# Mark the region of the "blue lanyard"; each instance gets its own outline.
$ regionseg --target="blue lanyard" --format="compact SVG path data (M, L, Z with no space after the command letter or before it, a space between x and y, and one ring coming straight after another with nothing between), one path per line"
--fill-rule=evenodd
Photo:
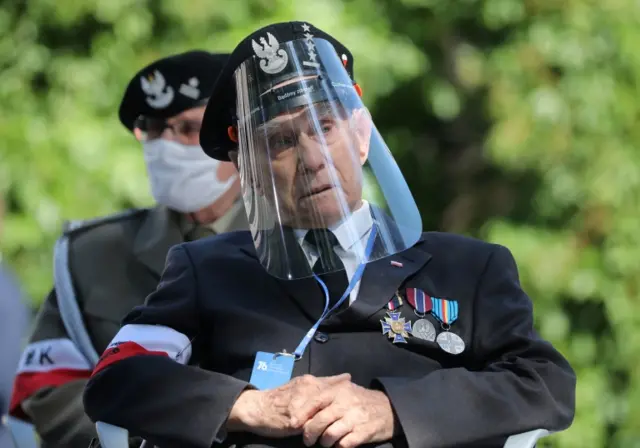
M377 231L375 223L372 227L365 251L365 258L363 262L359 264L346 290L338 302L330 309L328 309L330 301L329 292L324 282L314 273L314 277L324 291L325 295L325 305L323 313L318 320L303 338L295 350L294 355L296 360L300 359L323 320L332 312L339 307L350 294L362 276L364 269L371 254L377 233Z

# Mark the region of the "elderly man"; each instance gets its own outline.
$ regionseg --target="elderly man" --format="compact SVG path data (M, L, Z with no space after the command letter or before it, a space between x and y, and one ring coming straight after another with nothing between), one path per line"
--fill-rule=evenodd
M170 251L159 288L124 320L124 325L102 356L84 393L85 406L90 418L124 427L159 446L211 447L213 443L235 447L363 446L428 448L462 446L500 446L508 435L540 427L556 431L569 426L574 414L575 375L566 360L533 330L532 302L520 288L515 261L506 247L449 234L422 231L420 216L406 182L361 101L361 90L353 78L353 57L344 45L309 23L292 22L270 25L245 38L233 51L214 88L216 99L208 104L201 132L201 146L214 160L232 160L239 168L251 232L238 232L180 245Z
M83 411L82 392L97 359L117 332L122 318L157 287L168 250L173 245L228 231L247 228L240 192L240 182L233 164L208 158L199 146L199 133L206 103L212 92L213 82L229 55L191 51L161 59L140 70L129 83L120 106L119 116L123 125L137 137L141 143L156 207L139 209L90 221L68 231L65 236L69 249L56 254L56 261L61 256L68 257L68 265L55 266L56 284L39 312L35 329L21 361L12 397L11 412L15 417L32 422L46 445L86 448L95 434L94 426ZM74 321L69 299L77 304L80 318ZM84 346L79 326L85 326L90 347Z

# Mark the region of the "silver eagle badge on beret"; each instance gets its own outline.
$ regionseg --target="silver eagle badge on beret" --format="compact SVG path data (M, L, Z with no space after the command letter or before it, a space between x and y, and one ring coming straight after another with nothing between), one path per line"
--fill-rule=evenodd
M155 109L162 109L167 107L173 101L174 95L174 91L172 87L167 85L165 78L158 70L154 70L153 74L148 75L147 77L143 76L140 78L142 91L147 95L145 99L148 105Z
M254 40L252 40L252 46L255 53L260 59L260 67L266 74L276 74L284 70L288 62L288 56L285 50L280 49L280 44L276 38L271 33L267 33L268 42L264 37L259 38L260 44L259 44Z

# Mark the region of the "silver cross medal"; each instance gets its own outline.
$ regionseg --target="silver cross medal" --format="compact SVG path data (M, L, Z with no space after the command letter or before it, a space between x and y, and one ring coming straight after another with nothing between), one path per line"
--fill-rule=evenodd
M455 355L462 353L465 349L465 345L463 340L457 335L449 331L444 331L437 336L437 342L442 349L443 350L448 353Z

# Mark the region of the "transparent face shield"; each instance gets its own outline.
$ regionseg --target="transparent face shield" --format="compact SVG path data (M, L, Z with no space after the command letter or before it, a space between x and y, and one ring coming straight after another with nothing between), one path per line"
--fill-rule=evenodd
M327 252L357 265L392 255L413 246L422 233L422 223L416 204L401 172L378 131L333 46L323 39L305 39L279 44L280 48L267 57L254 56L236 69L238 162L245 205L259 260L270 274L283 279L296 279L343 269L343 265L325 262ZM320 257L324 261L321 266L316 262Z

